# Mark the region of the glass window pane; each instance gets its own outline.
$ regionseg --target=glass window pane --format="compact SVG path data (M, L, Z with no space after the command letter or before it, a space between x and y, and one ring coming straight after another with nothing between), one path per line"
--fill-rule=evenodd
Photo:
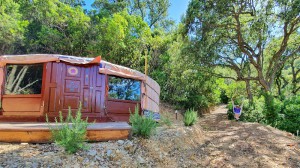
M135 80L131 79L117 77L113 76L109 76L109 98L113 99L128 100L136 101L140 101L141 88L141 84L140 81Z
M43 64L34 64L30 65L7 65L6 68L6 79L5 90L5 94L41 94L42 82L43 68Z

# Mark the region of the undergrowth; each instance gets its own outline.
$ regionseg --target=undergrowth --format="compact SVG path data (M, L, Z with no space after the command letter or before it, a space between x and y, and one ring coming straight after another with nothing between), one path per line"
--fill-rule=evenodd
M197 121L198 117L197 112L192 109L188 109L184 114L184 116L183 121L185 126L190 126L194 125Z
M88 122L88 118L87 117L84 121L81 117L82 117L82 112L81 114L82 107L81 102L74 118L72 115L72 112L70 106L69 108L67 116L65 120L61 112L59 112L59 122L56 117L55 120L55 126L51 126L48 119L48 116L46 116L46 120L49 126L52 135L52 139L60 146L64 147L65 151L68 153L76 153L78 150L83 149L87 149L88 147L85 142L86 138L87 128L89 124Z
M138 136L145 138L149 138L155 131L157 127L157 123L156 122L151 115L147 117L139 115L139 108L137 105L135 108L135 112L130 114L129 122L130 122L132 127L132 131L133 135Z

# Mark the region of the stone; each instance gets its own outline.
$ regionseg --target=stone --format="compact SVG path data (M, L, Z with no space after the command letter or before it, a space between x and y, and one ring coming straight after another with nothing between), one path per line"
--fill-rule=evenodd
M87 154L91 156L95 156L97 153L97 151L95 150L89 150L89 152Z
M32 165L33 168L35 168L39 167L39 164L37 162L33 162Z
M98 161L103 161L103 158L98 156L97 156L94 158Z
M118 145L123 145L124 144L124 140L119 140L117 141Z
M145 159L140 156L137 156L137 159L138 163L142 164L145 163Z
M108 149L106 153L107 156L110 157L112 153L112 150Z

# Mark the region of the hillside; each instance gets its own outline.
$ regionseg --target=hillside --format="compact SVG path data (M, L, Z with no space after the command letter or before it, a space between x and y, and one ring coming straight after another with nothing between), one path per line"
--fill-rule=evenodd
M180 115L178 121L174 119L174 111L170 106L163 104L161 108L164 113L172 118L174 124L170 127L164 126L158 128L156 135L148 139L144 139L134 138L130 140L124 140L95 143L91 143L89 151L81 151L73 155L68 155L64 153L62 149L52 144L14 144L0 143L0 167L100 167L200 167L296 167L300 167L300 140L290 134L271 127L255 123L246 123L226 120L226 111L225 106L220 106L214 110L209 114L204 115L195 126L189 127L184 127L181 121L182 117Z

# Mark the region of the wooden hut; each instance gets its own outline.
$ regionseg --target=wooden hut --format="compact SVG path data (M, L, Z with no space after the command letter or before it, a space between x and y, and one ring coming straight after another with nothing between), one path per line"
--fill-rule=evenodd
M66 115L69 107L74 111L77 109L80 102L82 103L82 111L83 117L89 117L89 120L100 122L123 121L128 121L129 117L130 111L134 111L135 106L138 106L145 114L150 111L155 113L155 118L159 119L159 101L160 87L154 80L140 72L101 60L101 57L92 58L88 58L60 55L38 54L30 55L8 55L0 56L0 121L44 122L46 114L52 119L58 116L60 110Z

